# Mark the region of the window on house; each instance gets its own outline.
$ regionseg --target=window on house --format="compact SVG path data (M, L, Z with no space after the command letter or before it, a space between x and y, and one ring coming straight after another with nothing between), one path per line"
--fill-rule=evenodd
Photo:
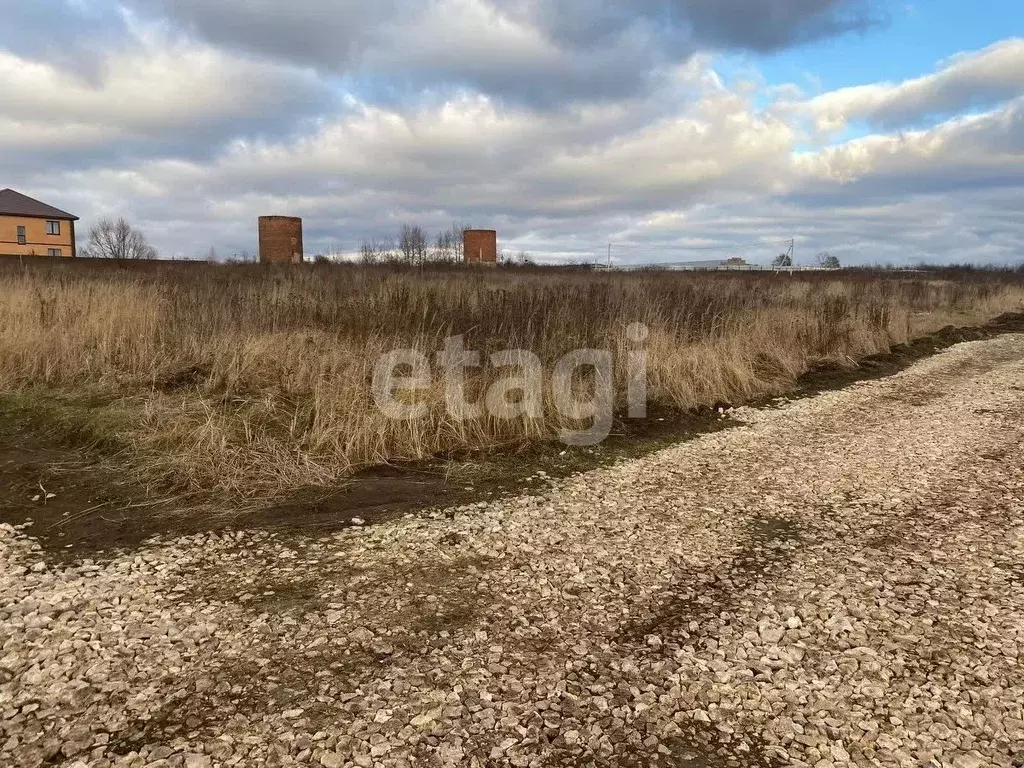
M47 230L47 235L60 235L60 220L46 222Z
M26 229L24 226L17 226L17 236L18 244L23 245L27 244L27 240Z
M52 257L62 257L62 249L58 248L49 248L48 251L48 255Z

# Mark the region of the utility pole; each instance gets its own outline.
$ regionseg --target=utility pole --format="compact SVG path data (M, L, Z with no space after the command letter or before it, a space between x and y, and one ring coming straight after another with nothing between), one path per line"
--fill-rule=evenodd
M612 244L610 242L608 245L607 268L610 271L612 267Z

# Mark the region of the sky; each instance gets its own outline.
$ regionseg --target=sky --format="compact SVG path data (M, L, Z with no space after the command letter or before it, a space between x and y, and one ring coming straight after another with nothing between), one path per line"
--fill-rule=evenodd
M78 214L80 241L99 218L125 216L167 257L228 257L256 253L259 215L302 216L307 254L354 252L362 241L393 236L405 222L439 232L456 222L498 230L501 249L547 261L604 261L610 244L616 264L675 262L735 256L766 263L792 239L799 264L827 251L847 263L965 262L1003 264L1024 262L1024 3L1005 0L436 0L0 0L0 184Z

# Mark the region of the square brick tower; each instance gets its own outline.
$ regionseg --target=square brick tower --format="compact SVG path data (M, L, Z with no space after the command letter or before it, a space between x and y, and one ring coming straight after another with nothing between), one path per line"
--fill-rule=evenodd
M495 230L464 230L464 253L465 263L496 266L498 253L497 246L497 234Z
M300 264L303 260L303 227L301 218L278 216L259 217L259 251L261 263Z

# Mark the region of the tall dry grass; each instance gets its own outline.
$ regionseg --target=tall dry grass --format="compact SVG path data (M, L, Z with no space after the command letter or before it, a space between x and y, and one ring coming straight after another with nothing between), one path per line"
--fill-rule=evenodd
M28 408L72 437L127 454L149 477L202 488L221 488L246 493L332 482L364 466L399 459L420 458L455 449L548 439L566 424L546 393L542 418L457 420L447 414L440 384L419 395L429 414L418 420L389 420L374 406L370 384L377 357L394 348L413 348L434 355L449 335L464 334L467 347L484 354L517 347L537 353L548 371L562 355L576 348L609 349L615 353L615 390L624 408L626 326L637 321L648 325L649 400L655 409L681 409L785 391L803 371L822 362L849 362L949 324L973 324L1024 307L1024 282L1018 277L980 272L914 277L868 273L793 276L663 273L611 274L547 270L463 270L403 271L385 268L317 266L290 270L243 266L25 262L0 265L0 386L9 407ZM499 374L485 367L469 377L469 395L479 397Z

